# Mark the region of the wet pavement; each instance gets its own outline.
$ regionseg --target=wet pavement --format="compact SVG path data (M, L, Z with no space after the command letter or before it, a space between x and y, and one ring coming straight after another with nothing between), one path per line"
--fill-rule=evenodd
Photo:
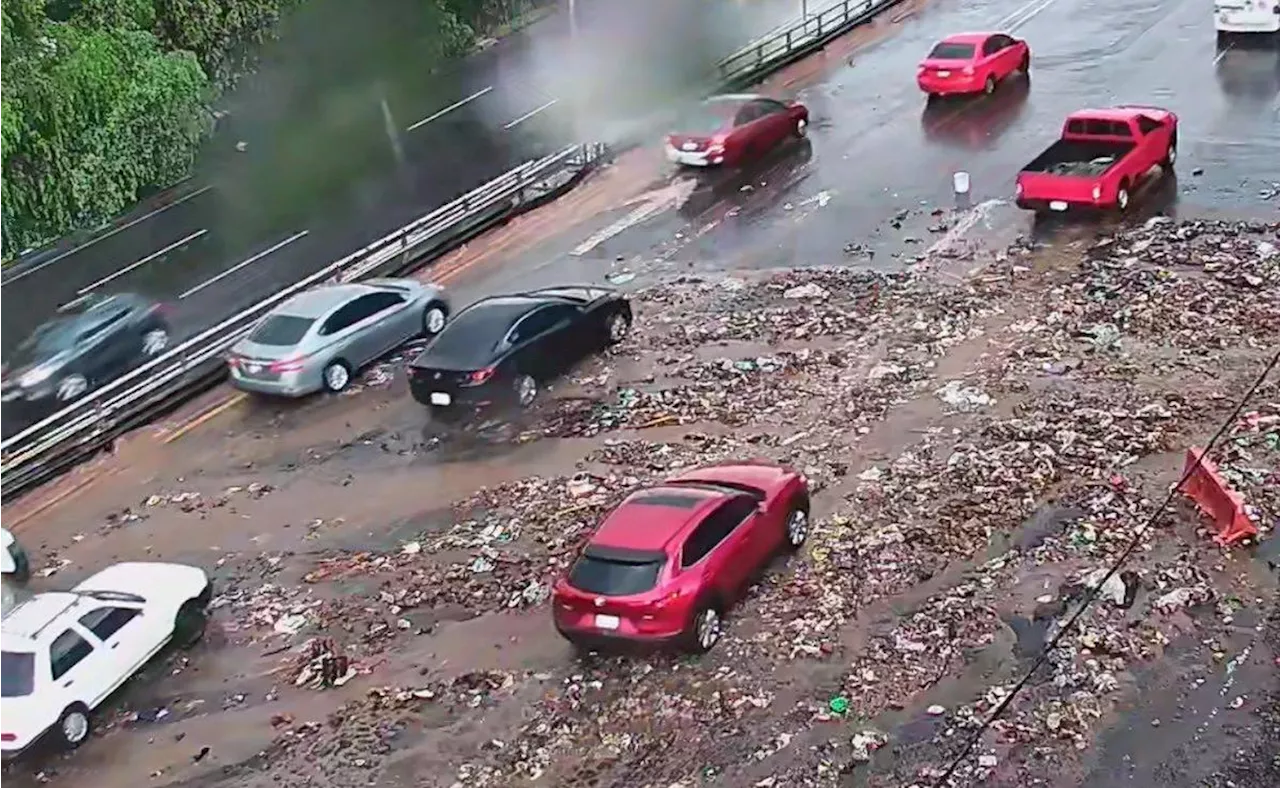
M872 28L883 32L844 50L835 44L822 65L801 64L769 79L764 92L803 100L814 114L808 142L755 172L673 175L688 184L686 197L673 199L668 211L620 210L616 219L631 228L614 232L578 253L595 260L642 258L661 245L662 256L693 267L827 265L859 260L890 268L902 265L945 237L949 224L937 215L956 206L951 174L961 170L971 174L973 204L987 203L982 221L1010 235L1032 230L1031 216L1010 206L1016 171L1055 139L1067 114L1080 108L1145 102L1171 108L1180 115L1180 155L1176 180L1152 183L1141 211L1183 215L1217 212L1259 216L1280 210L1280 46L1218 48L1210 14L1195 0L1004 3L985 0L950 0L891 12ZM1030 81L1016 78L988 98L927 103L914 84L915 64L937 39L953 31L1003 29L1029 41L1033 58ZM655 189L655 202L664 199L665 182ZM1041 227L1041 235L1050 236L1060 228Z

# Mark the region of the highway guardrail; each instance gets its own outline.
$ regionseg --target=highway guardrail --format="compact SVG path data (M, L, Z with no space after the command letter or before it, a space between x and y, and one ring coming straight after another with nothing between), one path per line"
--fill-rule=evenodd
M0 493L7 501L112 444L115 437L203 390L225 374L225 352L271 310L299 292L321 283L388 275L410 268L422 257L451 248L515 214L572 187L578 179L609 155L602 144L579 144L522 165L406 225L176 345L172 349L0 442Z
M171 350L0 442L0 494L6 502L110 445L115 438L207 388L225 375L224 353L274 307L304 289L328 281L348 281L406 270L424 257L462 243L512 215L566 191L611 152L605 144L572 145L555 154L526 163L242 311L180 343ZM837 0L760 37L718 63L714 77L717 92L750 84L810 53L901 0Z

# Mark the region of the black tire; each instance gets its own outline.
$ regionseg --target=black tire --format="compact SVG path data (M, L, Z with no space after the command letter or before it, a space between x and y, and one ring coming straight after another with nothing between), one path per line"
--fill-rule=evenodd
M1019 64L1019 69L1023 75L1029 75L1031 61L1029 52L1026 52Z
M523 409L532 406L536 400L539 392L536 379L530 375L521 373L514 376L512 383L512 396L516 406Z
M995 92L996 86L996 81L993 75L988 75L984 83L983 92L987 95L991 95Z
M327 364L322 372L322 382L325 389L330 392L335 393L341 392L349 386L354 374L350 365L344 359L335 359ZM339 375L335 370L341 370L346 374Z
M92 721L89 709L83 703L74 703L62 712L56 725L50 732L54 739L63 750L75 750L91 737L92 730ZM76 731L84 731L77 736L68 733L68 727L72 727ZM73 719L79 721L69 726L68 722Z
M785 530L783 543L785 552L797 552L803 547L811 530L810 511L809 501L805 499L799 499L793 502L784 525ZM793 532L798 517L800 519L799 526L801 528L798 540Z
M1169 148L1166 152L1165 156L1161 163L1162 168L1167 172L1172 170L1176 164L1177 154L1177 147L1178 139L1175 131L1171 136Z
M632 317L628 310L618 309L612 312L605 318L603 331L605 347L618 344L625 340L629 333L632 322Z
M447 323L449 315L449 308L443 301L433 301L424 306L422 317L422 336L427 337L433 337L439 333ZM433 316L437 311L440 316L437 327L433 330L432 325L435 320Z
M1119 212L1124 213L1129 209L1131 202L1131 195L1129 191L1129 183L1126 181L1122 181L1117 192L1116 207Z
M173 643L179 648L188 648L199 642L204 636L208 621L208 617L205 608L198 599L192 599L184 603L179 609L175 617L173 636Z
M699 604L691 618L685 637L685 646L688 651L697 654L705 654L714 648L723 637L724 623L722 606L711 601L707 601ZM707 624L707 618L712 618L714 622L714 635L709 639L705 636L703 627Z

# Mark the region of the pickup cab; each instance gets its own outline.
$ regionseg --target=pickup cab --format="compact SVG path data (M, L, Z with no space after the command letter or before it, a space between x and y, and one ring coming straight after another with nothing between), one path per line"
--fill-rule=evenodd
M1127 209L1134 191L1155 164L1169 174L1177 157L1177 117L1172 111L1156 107L1124 105L1108 109L1081 110L1068 116L1060 138L1021 170L1016 179L1016 199L1018 207L1039 212L1064 212L1071 208Z

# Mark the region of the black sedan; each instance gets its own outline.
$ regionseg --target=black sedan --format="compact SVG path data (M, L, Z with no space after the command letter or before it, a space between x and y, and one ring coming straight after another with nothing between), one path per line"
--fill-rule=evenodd
M624 339L631 325L632 313L628 300L616 290L595 286L563 286L482 299L458 313L409 367L410 390L417 401L430 407L434 416L448 417L472 413L494 405L526 407L535 402L540 385L558 376L584 358Z
M56 405L69 402L110 381L147 359L163 352L170 345L170 327L165 319L163 306L135 294L97 295L91 294L62 308L57 316L42 325L16 349L12 372L6 367L3 383L3 402L40 406Z

